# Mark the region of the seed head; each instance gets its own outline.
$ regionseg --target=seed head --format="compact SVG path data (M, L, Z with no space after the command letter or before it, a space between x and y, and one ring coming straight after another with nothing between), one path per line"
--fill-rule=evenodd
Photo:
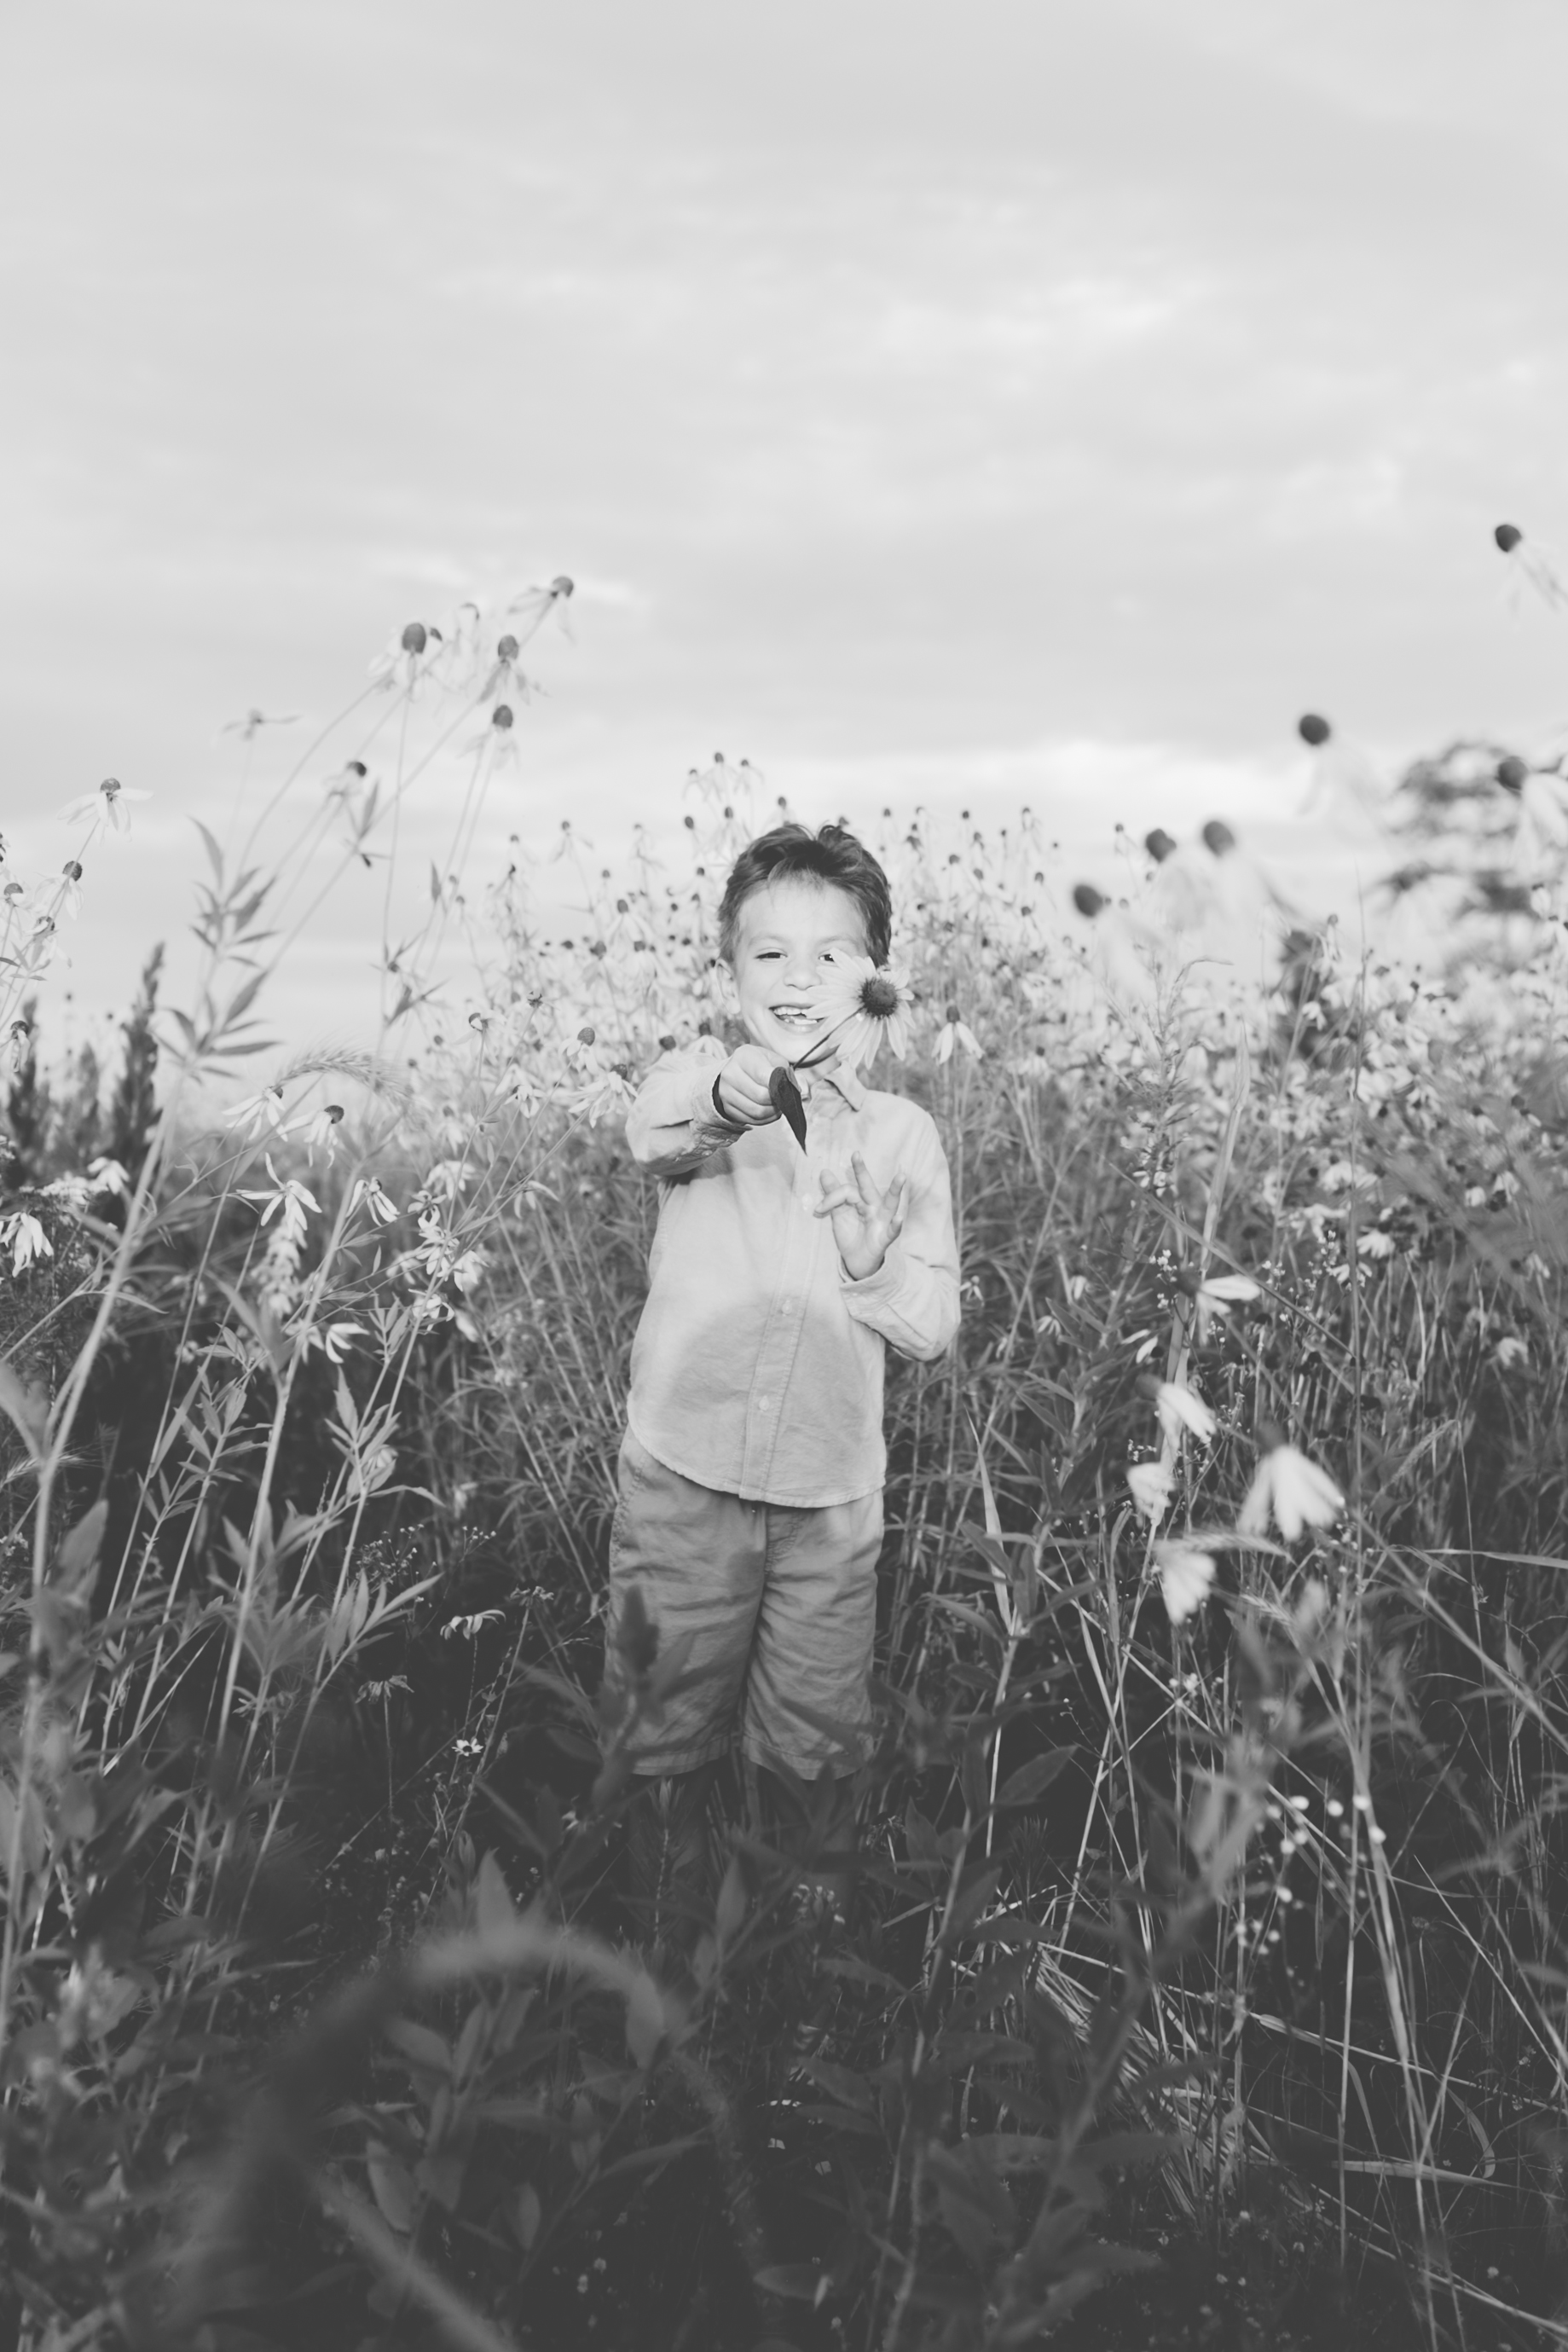
M596 1031L592 1025L585 1025L577 1032L579 1042L586 1045L591 1045L595 1041Z
M1177 845L1175 840L1163 827L1155 827L1145 836L1145 848L1149 856L1157 864L1163 864L1175 851Z
M1330 740L1332 730L1329 721L1317 713L1308 712L1298 720L1298 732L1305 742L1313 749L1320 748Z
M1211 820L1202 827L1201 837L1205 845L1217 858L1222 858L1235 850L1237 838L1230 827L1221 820Z
M64 877L70 881L78 882L82 877L83 868L79 861L73 859L67 861L62 869Z
M946 1008L944 1019L947 1024L952 1024L958 1023L962 1017L960 1007L955 1003L949 1003Z
M667 1052L674 1049L677 1042L673 1034L665 1033L660 1036L657 1042L661 1050Z
M1091 884L1080 883L1073 889L1072 898L1074 906L1078 912L1089 919L1093 920L1107 904L1104 896Z
M515 635L507 633L497 641L497 653L499 659L507 662L515 659L519 650L518 641Z
M492 714L492 726L498 730L505 731L510 729L514 722L514 714L510 706L505 703L498 703L495 708Z
M557 575L551 580L550 586L552 594L561 598L569 598L574 593L574 582L569 575Z
M1505 522L1495 527L1493 534L1496 544L1505 555L1512 552L1522 542L1523 532L1513 524Z
M401 640L402 649L417 656L424 651L428 639L428 633L423 624L414 621L405 625L402 633Z
M122 788L120 779L111 776L104 779L99 789L106 800L112 801L117 798Z
M1530 772L1528 764L1516 754L1508 754L1500 761L1495 771L1496 781L1505 790L1513 794L1520 794Z

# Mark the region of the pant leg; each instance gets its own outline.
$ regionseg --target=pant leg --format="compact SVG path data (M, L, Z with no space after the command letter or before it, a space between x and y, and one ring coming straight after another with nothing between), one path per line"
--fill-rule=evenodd
M626 1691L626 1669L618 1640L630 1588L640 1586L643 1606L659 1636L653 1679L674 1658L680 1670L659 1701L625 1735L626 1750L637 1774L661 1776L689 1771L725 1754L735 1742L737 1713L762 1592L766 1560L765 1509L690 1482L655 1460L628 1431L620 1453L618 1502L612 1530L605 1683L613 1693Z
M871 1725L869 1682L875 1627L876 1569L883 1538L883 1497L880 1490L848 1503L802 1511L768 1506L766 1570L746 1692L741 1744L750 1760L813 1780L825 1769L838 1775L854 1771L869 1753Z

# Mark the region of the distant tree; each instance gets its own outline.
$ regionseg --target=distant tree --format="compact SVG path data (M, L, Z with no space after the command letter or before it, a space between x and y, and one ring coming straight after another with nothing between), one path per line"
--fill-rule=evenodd
M14 1065L5 1105L7 1150L6 1182L14 1189L42 1182L49 1105L47 1081L40 1076L37 1059L37 997L25 999L14 1032Z
M107 1145L108 1155L120 1163L134 1180L144 1160L156 1111L155 1084L158 1047L152 1025L164 948L161 942L153 950L142 971L139 992L129 1018L121 1024L125 1041L124 1060L110 1108Z
M99 1057L90 1043L82 1045L70 1069L67 1087L54 1106L49 1156L56 1172L85 1170L100 1150L102 1072Z

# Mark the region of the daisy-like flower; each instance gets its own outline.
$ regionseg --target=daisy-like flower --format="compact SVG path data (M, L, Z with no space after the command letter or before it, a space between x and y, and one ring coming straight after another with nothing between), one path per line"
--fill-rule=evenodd
M810 1010L831 1025L826 1033L795 1067L809 1068L835 1050L842 1066L852 1070L873 1059L884 1037L895 1057L904 1059L910 1041L911 1002L908 974L893 965L876 966L870 958L835 958L831 971L810 996Z
M984 1050L973 1032L962 1019L960 1009L956 1003L949 1003L946 1009L944 1020L935 1043L935 1057L939 1066L951 1060L956 1047L972 1058L981 1058Z
M286 1137L291 1130L283 1119L284 1097L281 1087L272 1085L255 1096L244 1098L231 1107L225 1118L225 1125L240 1129L243 1139L250 1142L267 1130L279 1137Z
M127 1171L118 1160L99 1155L89 1163L87 1173L91 1192L110 1194L115 1197L124 1197L131 1189L131 1181Z
M0 1221L0 1250L10 1250L13 1274L19 1275L34 1263L54 1255L53 1246L41 1223L35 1216L24 1212L16 1212Z
M367 1336L362 1326L344 1318L316 1328L311 1335L314 1344L319 1347L332 1364L341 1364L348 1349L354 1340Z
M1142 1375L1138 1384L1155 1406L1166 1438L1175 1443L1186 1432L1207 1444L1213 1438L1218 1425L1214 1413L1186 1384L1159 1380L1152 1375Z
M482 752L487 749L496 765L519 762L520 755L515 732L515 713L511 703L504 700L496 704L486 725L478 733L467 739L463 748L468 751Z
M329 1102L303 1128L304 1139L312 1154L319 1146L324 1150L329 1163L334 1155L338 1129L344 1117L343 1106Z
M1240 1275L1205 1276L1195 1267L1187 1267L1178 1276L1178 1289L1195 1301L1199 1344L1206 1343L1213 1320L1228 1317L1235 1306L1250 1303L1260 1296L1260 1286L1250 1278Z
M1155 1556L1163 1598L1171 1623L1180 1625L1201 1606L1212 1590L1217 1565L1211 1552L1189 1543L1174 1540L1156 1543Z
M1285 1441L1283 1434L1273 1424L1264 1423L1260 1433L1266 1449L1236 1523L1239 1534L1262 1535L1272 1517L1288 1543L1296 1541L1307 1527L1330 1527L1344 1508L1344 1496L1325 1472Z
M91 820L95 826L106 824L111 829L130 831L130 804L146 801L150 796L146 792L124 787L117 778L110 777L103 780L96 792L83 796L68 805L62 814L68 822Z
M373 1174L356 1181L350 1195L350 1214L363 1204L376 1223L389 1225L396 1222L401 1212L382 1187L378 1178Z
M262 1204L261 1223L265 1225L278 1214L280 1236L292 1248L305 1241L308 1213L319 1213L319 1204L308 1187L295 1178L280 1178L268 1154L265 1163L275 1188L270 1192L245 1192L240 1196Z
M575 583L570 576L564 574L554 577L548 587L531 587L519 593L507 607L507 614L517 616L515 635L520 643L525 643L553 615L565 635L571 635L567 614L567 605L574 592Z
M419 621L411 621L391 637L383 652L371 663L370 675L378 686L412 691L440 654L444 641L440 631Z
M498 698L507 700L527 702L535 689L534 684L518 667L519 641L517 635L508 631L498 639L494 661L481 687L479 699L492 701Z
M225 722L218 730L220 736L235 733L245 743L251 743L263 728L274 726L286 726L297 723L299 714L270 715L253 706L242 718Z
M80 886L83 871L80 860L73 858L67 861L62 869L62 882L57 901L63 912L71 919L78 917L80 909Z
M1551 551L1540 544L1530 541L1518 526L1505 521L1494 527L1493 541L1509 563L1512 576L1510 584L1511 601L1517 604L1522 581L1549 606L1568 605L1568 588L1564 585Z
M1127 1484L1137 1511L1154 1527L1158 1525L1169 1508L1174 1483L1172 1468L1164 1461L1149 1461L1130 1465L1127 1474Z

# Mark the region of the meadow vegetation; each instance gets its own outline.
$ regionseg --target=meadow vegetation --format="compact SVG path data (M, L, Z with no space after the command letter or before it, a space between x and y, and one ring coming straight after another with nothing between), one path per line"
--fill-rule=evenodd
M861 1865L843 1924L802 1892L823 1827L814 1791L765 1840L730 1791L710 1879L632 1913L620 1867L626 1723L600 1718L604 1559L629 1352L657 1202L627 1160L619 1119L660 1045L726 1021L714 968L716 899L734 851L779 811L746 763L715 761L611 868L564 827L550 880L579 909L547 933L525 850L498 879L471 871L487 793L512 792L528 641L567 608L564 581L498 614L402 629L363 693L242 825L200 844L197 984L166 1009L150 961L115 1071L48 1060L49 949L131 796L105 784L60 882L6 892L7 1171L0 1230L0 2347L828 2347L978 2352L1036 2342L1526 2346L1568 2339L1563 2184L1568 2152L1568 1089L1561 771L1500 745L1462 744L1415 765L1380 804L1390 905L1429 904L1452 952L1416 965L1293 919L1221 822L1189 842L1119 840L1114 889L1076 886L1026 810L1002 829L888 811L881 837L921 1024L911 1059L875 1071L932 1109L952 1162L966 1313L950 1359L892 1370L874 1759L861 1779ZM290 1059L267 1031L267 987L314 905L354 860L393 858L400 810L437 778L456 816L413 933L383 939L380 1039ZM660 1704L657 1625L626 1631L632 1710ZM1207 959L1261 929L1278 946L1251 982ZM1368 787L1314 720L1324 794Z

